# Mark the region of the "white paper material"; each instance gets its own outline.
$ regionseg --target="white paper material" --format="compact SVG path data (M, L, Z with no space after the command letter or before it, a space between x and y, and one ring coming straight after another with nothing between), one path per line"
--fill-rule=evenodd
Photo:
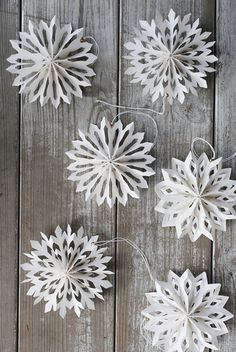
M11 40L12 47L18 52L10 56L8 60L11 64L7 71L17 75L12 86L20 86L20 93L27 93L30 104L38 99L43 107L50 99L55 108L57 108L61 100L69 104L70 103L72 94L78 97L82 98L82 92L81 87L86 87L91 85L89 78L95 75L94 71L88 66L95 61L97 57L90 52L92 44L83 39L83 28L73 31L70 23L61 28L55 17L51 20L49 27L45 22L40 21L38 28L29 21L29 33L23 32L19 33L20 40Z
M236 181L230 180L231 168L222 169L222 158L220 158L210 161L204 152L198 159L190 152L184 162L174 158L172 160L172 169L166 170L162 170L164 180L156 185L156 191L160 201L155 209L159 212L164 214L162 225L164 227L172 226L176 228L178 238L187 234L192 241L196 241L202 234L212 240L216 230L226 231L226 220L236 219L236 214L234 207L236 204Z
M35 298L34 304L38 304L42 300L46 302L45 309L45 313L52 310L56 311L59 310L60 317L65 318L67 309L73 309L78 317L80 317L81 311L86 308L95 310L93 300L96 296L103 300L102 294L103 290L112 286L110 282L106 279L107 275L112 273L106 269L106 264L110 261L111 257L102 255L107 248L101 248L96 244L99 236L93 236L89 239L84 234L82 226L77 233L72 233L71 227L68 224L67 231L64 231L58 226L55 231L55 235L48 237L41 232L42 239L41 242L31 240L32 252L25 255L30 258L29 262L21 265L22 269L26 271L27 279L23 282L31 282L31 287L27 293Z
M153 346L161 347L165 352L203 352L207 348L214 350L218 349L217 337L228 332L225 322L234 316L223 307L227 303L228 297L219 295L221 284L208 284L207 277L205 272L196 277L187 269L181 277L170 271L167 282L156 281L156 291L151 293L146 293L146 295L149 305L142 313L145 318L144 329L151 333Z
M149 165L155 160L149 153L153 143L143 142L144 133L134 133L134 123L124 126L120 120L111 125L109 121L103 118L100 127L96 125L90 124L89 133L85 134L79 130L79 135L80 139L73 142L75 149L66 153L73 161L67 169L72 172L68 179L77 182L77 192L85 191L86 200L96 198L97 204L100 205L106 200L110 208L114 205L116 200L125 206L129 194L132 198L139 198L139 192L138 188L148 188L148 185L144 177L148 177L156 173Z
M198 18L192 25L188 23L192 14L185 15L183 19L176 15L174 11L170 10L168 18L164 20L159 16L149 24L147 21L140 21L141 31L136 30L136 36L133 42L126 43L125 46L130 52L125 58L129 60L131 65L125 73L133 76L131 83L140 82L143 87L143 96L150 94L154 103L160 97L166 96L170 104L173 104L173 99L177 98L182 104L184 102L185 94L190 92L197 95L196 87L208 88L205 78L207 73L215 70L208 65L218 60L215 56L211 54L211 48L215 42L205 42L211 33L206 31L202 33L202 29L198 27L199 23Z

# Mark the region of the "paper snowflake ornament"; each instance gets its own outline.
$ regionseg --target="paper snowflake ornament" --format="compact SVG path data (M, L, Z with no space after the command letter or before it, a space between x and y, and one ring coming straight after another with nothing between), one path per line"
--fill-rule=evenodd
M17 75L12 86L20 86L20 93L28 93L29 100L30 104L38 99L43 107L50 99L55 108L57 108L61 100L69 104L70 103L72 94L78 97L82 98L82 92L81 87L91 86L89 78L96 75L89 65L95 61L97 57L89 51L93 45L83 39L83 28L73 31L70 23L61 28L55 17L51 20L49 27L45 22L41 21L38 27L34 25L29 20L29 33L25 32L19 32L20 40L11 40L12 47L18 52L7 58L11 65L7 70Z
M91 124L89 129L89 133L85 135L82 131L79 130L80 139L73 142L75 149L66 153L73 161L67 169L72 172L68 179L77 182L76 192L80 192L85 191L86 200L96 198L97 204L100 205L106 200L110 208L114 205L116 200L125 206L129 194L132 198L139 198L139 192L138 188L148 188L148 185L144 177L148 177L156 173L149 165L153 162L154 158L148 153L152 147L152 143L143 142L144 133L134 133L134 124L131 123L124 127L120 120L112 124L104 118L99 126Z
M151 333L153 346L163 348L167 352L203 352L207 348L214 350L218 349L217 337L227 333L228 331L226 327L225 322L234 316L223 307L227 303L228 297L219 295L221 284L208 284L206 273L201 274L195 278L189 270L186 270L181 278L171 271L169 273L167 282L156 281L156 291L151 293L146 294L149 305L142 313L145 318L144 329Z
M172 160L172 169L166 170L162 170L164 180L156 185L156 191L160 201L155 209L159 212L164 214L162 225L164 227L172 226L176 228L178 238L187 234L192 241L196 241L202 234L212 240L216 230L226 231L226 220L236 219L236 214L234 207L236 204L236 181L230 180L231 168L226 169L222 168L222 157L211 161L204 152L198 159L190 152L184 162L174 158Z
M64 231L58 226L55 231L55 235L48 237L41 233L42 238L41 242L35 241L31 241L31 245L34 250L29 254L25 255L30 258L30 262L21 265L22 269L27 272L25 282L31 282L31 287L27 293L35 298L35 305L41 301L46 301L45 309L45 313L52 310L56 311L59 310L60 317L65 318L67 309L73 309L78 317L80 317L81 311L86 308L90 309L94 309L93 299L97 297L103 300L102 294L103 290L112 286L110 282L106 279L107 275L113 273L106 269L106 264L110 261L111 257L103 255L106 248L99 248L97 244L98 236L93 236L89 239L84 234L82 226L77 233L72 233L71 227L68 224L67 231Z
M208 65L218 60L215 56L211 54L211 48L215 42L205 42L211 33L206 31L202 33L202 29L198 27L199 23L198 18L192 25L188 23L192 14L185 15L183 19L176 15L174 11L170 10L168 18L164 20L159 15L156 20L152 20L151 25L146 21L140 21L141 31L136 30L136 37L133 42L126 43L125 46L130 52L128 56L124 56L130 61L131 66L127 69L126 74L134 76L131 83L140 82L143 87L143 96L150 94L154 103L160 96L167 96L167 99L171 105L176 97L182 103L184 102L185 94L190 92L197 95L196 87L206 88L207 84L205 78L207 73L215 70Z

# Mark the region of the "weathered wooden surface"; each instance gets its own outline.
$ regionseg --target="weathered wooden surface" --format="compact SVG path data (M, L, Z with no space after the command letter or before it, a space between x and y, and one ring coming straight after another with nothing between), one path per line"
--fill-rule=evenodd
M0 58L1 62L0 75L0 226L1 232L0 237L1 241L0 248L0 351L9 352L15 351L17 346L17 310L18 288L18 218L19 162L19 97L17 89L12 89L9 74L6 70L8 64L6 60L11 53L11 49L9 45L9 40L15 38L18 34L19 28L19 1L16 0L0 1Z
M236 2L227 0L223 2L218 0L217 3L216 39L217 43L217 55L219 58L219 62L217 70L216 79L215 130L215 148L219 156L227 157L233 154L236 149L236 115L235 117L236 103L235 99L236 91L236 64L235 60L236 50L236 25L235 21L236 11ZM222 283L222 292L229 296L228 309L236 315L236 286L235 282L236 278L236 223L235 221L228 224L227 233L223 234L219 232L214 246L213 269L213 281ZM229 323L229 334L220 339L219 351L227 352L236 351L236 317ZM236 180L236 158L223 164L226 167L232 167L232 178Z
M155 184L161 180L161 168L169 168L172 157L184 159L189 151L192 138L199 135L214 144L218 155L227 156L235 151L236 134L235 129L235 81L236 27L235 23L236 5L234 0L158 0L21 0L1 1L0 7L1 33L1 74L0 151L0 215L1 237L0 266L0 303L1 307L0 330L0 352L134 352L155 351L140 334L141 310L146 307L145 293L154 289L139 254L125 244L111 247L114 260L110 267L115 271L114 287L105 293L105 303L96 301L96 311L84 311L79 319L70 311L64 321L55 313L43 313L44 304L33 306L33 299L25 295L30 286L20 285L18 298L18 265L25 260L23 253L30 250L30 239L39 240L41 231L50 235L58 224L64 227L70 222L74 230L82 224L88 234L100 234L105 240L117 235L129 238L145 251L150 261L151 268L159 279L166 279L169 268L179 273L189 268L196 274L205 270L213 281L222 282L222 293L230 296L228 308L236 314L235 289L236 244L235 237L235 223L228 226L226 234L219 233L214 247L207 239L201 238L193 244L186 238L177 241L174 229L161 229L162 216L153 210L158 200L154 190ZM149 189L141 192L140 200L129 199L127 207L117 206L111 211L105 204L98 208L94 200L85 204L84 194L75 194L75 186L67 180L68 173L66 167L69 161L64 152L72 148L71 142L78 136L78 128L86 131L90 123L100 122L104 111L107 117L116 114L116 109L105 109L100 105L95 104L96 98L131 106L144 106L159 109L159 104L152 105L150 99L141 98L142 88L137 84L129 84L130 77L124 74L128 64L122 57L127 52L122 45L131 39L140 19L152 20L158 10L166 17L171 7L180 15L191 12L193 19L200 18L200 23L204 30L212 31L217 41L216 47L219 58L216 75L209 75L207 90L198 90L199 97L188 96L182 106L177 101L172 108L167 106L164 116L156 117L159 130L158 142L152 153L156 160L153 165L156 173L149 181ZM73 99L71 105L61 104L57 111L49 104L42 108L39 103L30 104L23 98L20 114L20 98L16 89L10 86L13 79L5 70L7 65L5 59L12 51L7 40L16 38L22 16L22 26L26 31L29 18L36 23L41 19L49 21L56 14L62 24L71 22L74 28L85 27L85 35L95 36L100 48L100 56L94 67L97 74L92 80L92 87L85 89L83 99ZM232 319L228 325L230 334L220 339L220 352L234 352L236 348L236 324ZM134 125L138 130L146 130L146 140L153 141L153 127L150 121L137 118ZM124 121L131 121L134 117L128 115ZM235 169L235 160L227 164ZM18 194L21 202L18 207Z
M67 180L68 174L66 168L70 162L64 152L72 149L72 142L78 135L78 128L87 131L90 122L100 122L102 116L98 114L100 107L93 107L98 94L107 100L116 102L117 50L117 5L112 1L56 1L47 0L41 1L23 0L24 27L30 18L36 22L42 19L48 21L56 14L62 24L71 22L75 29L84 26L86 35L94 35L100 47L100 56L95 68L97 75L93 80L92 88L87 88L82 99L74 99L71 105L61 104L57 111L51 105L41 108L39 103L29 104L24 100L22 108L22 121L21 132L22 136L21 201L21 224L20 237L22 253L30 250L30 239L40 240L40 231L48 234L52 233L57 225L65 226L70 222L75 230L82 224L88 234L101 234L106 238L110 238L115 232L115 210L111 211L105 206L98 208L95 202L85 203L84 194L79 195L75 193L75 185ZM63 321L57 313L43 314L43 305L33 306L33 300L26 296L27 286L22 284L20 298L20 338L19 349L23 352L40 352L44 351L59 352L71 351L110 352L113 344L113 310L114 292L111 288L105 298L105 303L96 301L96 311L85 311L79 320L71 311ZM22 255L21 261L26 260Z
M153 271L160 280L166 279L169 269L181 272L188 268L197 273L206 270L209 275L211 266L211 245L208 240L202 238L193 244L188 238L176 239L175 229L162 229L161 224L162 216L153 210L158 200L154 190L155 184L161 180L161 168L169 168L173 156L184 160L190 149L191 140L196 136L201 136L210 141L212 140L213 108L213 89L212 76L209 80L209 90L199 91L199 97L188 96L183 107L176 102L173 108L168 107L164 116L157 117L159 132L159 136L156 148L153 152L156 159L154 166L156 173L155 177L150 179L148 191L141 192L141 198L138 202L130 199L128 208L119 207L118 214L118 235L126 236L139 245L146 253ZM140 257L129 248L120 245L117 257L118 261L117 286L117 311L116 344L117 351L155 351L140 334L140 312L146 307L146 300L145 293L153 290L154 286L149 277L146 268L140 264ZM160 1L140 0L136 1L126 0L122 2L121 29L121 45L123 54L123 44L131 39L133 35L133 28L138 26L141 18L150 21L158 9L165 17L171 8L181 15L191 12L194 18L201 17L201 24L208 30L213 31L214 19L210 15L214 10L214 1ZM127 62L122 61L121 78L120 103L124 105L141 106L151 106L151 101L141 98L142 87L136 84L132 86L129 82L131 77L123 74L127 67ZM137 122L136 126L141 130L145 129L147 141L153 140L153 129L150 121ZM161 108L156 104L156 110Z

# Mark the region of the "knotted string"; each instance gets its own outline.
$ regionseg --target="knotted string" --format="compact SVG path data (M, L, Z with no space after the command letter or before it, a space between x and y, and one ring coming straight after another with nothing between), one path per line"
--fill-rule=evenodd
M99 241L95 243L99 246L105 246L110 243L114 243L125 242L128 244L138 252L142 258L147 269L151 280L155 282L155 280L152 274L148 259L145 253L132 241L128 239L120 237L119 237L114 238L114 239L106 241Z

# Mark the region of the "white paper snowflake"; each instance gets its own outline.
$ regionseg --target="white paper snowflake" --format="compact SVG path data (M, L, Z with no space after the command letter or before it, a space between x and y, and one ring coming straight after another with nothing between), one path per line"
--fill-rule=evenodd
M116 199L125 206L129 194L134 198L139 198L139 192L138 188L148 188L147 182L143 177L155 174L152 168L148 166L154 159L152 156L147 154L152 147L152 143L143 142L144 133L134 133L134 124L132 123L124 127L120 120L111 125L109 121L103 118L100 127L91 123L88 135L79 130L80 140L74 141L73 144L76 149L66 153L73 161L68 168L72 172L68 179L77 182L77 192L85 191L86 200L96 197L97 204L100 205L106 200L110 207L114 206Z
M126 74L133 75L132 83L140 82L144 86L143 93L144 96L148 94L152 95L152 102L154 102L161 96L166 96L170 104L173 104L173 99L177 98L182 104L185 98L185 93L191 92L197 96L196 87L201 87L206 88L207 84L205 78L207 73L215 70L208 65L218 60L215 56L211 54L210 48L214 45L214 42L205 42L211 33L207 32L202 33L202 29L198 28L199 20L196 20L193 25L189 24L191 14L186 15L183 19L176 15L174 11L170 9L168 19L163 20L160 15L156 18L156 23L153 19L150 26L147 21L140 21L141 31L136 31L137 36L134 41L126 43L125 46L130 52L129 56L125 56L130 62L132 66L126 70Z
M190 152L184 162L174 158L172 160L172 169L166 170L162 170L164 181L157 184L156 191L161 201L157 205L156 210L164 214L162 226L165 227L171 226L176 227L178 239L188 233L191 240L196 241L202 234L212 240L216 230L226 231L226 220L232 219L236 219L236 214L234 207L236 204L236 181L230 180L231 168L222 169L222 158L210 161L204 152L197 160Z
M79 317L83 308L94 309L93 299L97 297L103 300L102 292L104 288L108 288L112 286L110 282L105 277L113 272L106 270L106 264L110 261L111 257L102 255L107 248L98 248L97 242L98 236L93 236L89 239L85 236L82 226L77 233L72 233L70 225L65 232L58 226L55 231L55 235L48 237L41 233L42 238L41 243L37 241L31 241L31 245L34 250L29 254L25 255L30 258L30 262L21 265L22 269L27 272L25 282L31 282L31 287L27 293L35 298L35 305L43 300L46 302L45 309L45 313L53 309L55 311L59 310L60 316L64 319L67 309L74 309L75 313Z
M94 71L88 66L96 60L96 56L89 52L93 45L83 39L83 28L73 31L70 23L60 28L55 16L51 21L49 27L45 22L41 21L38 27L34 26L29 20L29 32L19 32L20 40L11 40L12 47L18 52L10 56L8 60L12 65L7 69L12 73L17 75L12 86L20 86L20 93L27 93L31 103L39 99L42 106L51 100L52 104L57 108L60 102L60 99L69 104L71 100L71 94L82 98L82 92L81 87L91 86L88 78L95 75Z
M223 307L227 303L228 297L219 295L221 284L208 284L206 273L201 274L195 278L189 270L186 270L184 274L180 277L170 270L167 282L156 281L156 291L152 293L147 293L146 296L150 305L141 314L146 318L144 328L152 334L152 342L153 346L163 347L165 352L203 352L207 348L214 350L218 349L217 337L228 332L225 322L234 316Z

